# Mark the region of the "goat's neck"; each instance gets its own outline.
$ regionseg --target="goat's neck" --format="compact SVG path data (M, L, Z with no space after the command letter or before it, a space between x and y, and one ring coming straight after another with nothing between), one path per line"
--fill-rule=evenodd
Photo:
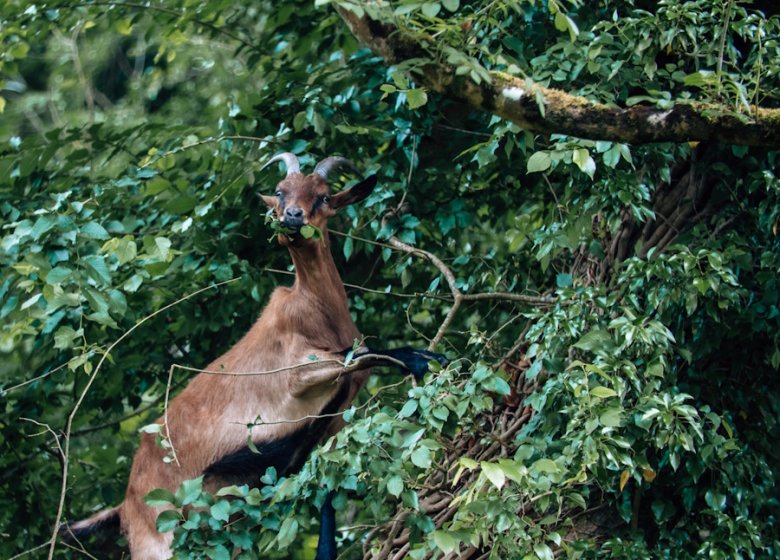
M346 294L343 284L331 254L329 238L325 230L321 242L297 246L289 246L289 251L294 265L296 277L293 290L296 295L315 300L325 308L336 315L349 317Z

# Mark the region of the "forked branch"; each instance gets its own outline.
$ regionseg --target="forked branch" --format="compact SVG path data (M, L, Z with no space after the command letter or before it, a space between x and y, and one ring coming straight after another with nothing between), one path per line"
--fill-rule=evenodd
M557 299L546 296L534 296L504 292L487 292L472 294L465 294L458 288L456 279L451 269L438 257L432 253L412 246L402 241L395 236L391 236L388 241L391 246L403 252L428 260L438 269L446 281L452 295L453 303L435 335L428 346L428 351L433 351L449 328L458 310L464 301L491 300L506 300L536 306L545 306L554 304ZM391 212L383 217L383 225L392 214Z

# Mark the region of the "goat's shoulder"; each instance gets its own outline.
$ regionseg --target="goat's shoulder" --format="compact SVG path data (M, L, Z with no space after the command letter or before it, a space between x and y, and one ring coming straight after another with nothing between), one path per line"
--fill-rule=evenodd
M277 300L285 300L292 296L293 290L291 287L285 286L279 286L273 290L269 299L269 304Z

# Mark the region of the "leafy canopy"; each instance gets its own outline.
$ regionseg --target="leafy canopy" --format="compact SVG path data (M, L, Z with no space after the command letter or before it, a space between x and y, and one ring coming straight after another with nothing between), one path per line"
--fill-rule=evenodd
M0 381L2 385L0 550L7 558L48 541L58 506L66 418L78 406L70 434L64 518L73 519L121 501L139 429L160 415L169 383L174 391L188 381L180 370L169 380L171 363L201 368L244 334L274 287L288 282L289 258L274 242L255 192L272 190L278 176L258 165L278 150L294 151L307 167L328 154L344 154L382 182L361 208L350 208L333 224L335 253L360 331L392 344L420 344L437 332L453 303L445 278L427 262L388 245L389 237L434 253L452 270L461 293L549 294L555 303L535 306L506 299L464 299L440 346L454 362L414 388L405 380L377 376L345 416L348 425L292 478L264 472L262 488L229 487L211 496L197 480L149 495L150 504L175 506L158 518L159 530L174 532L178 557L313 557L317 509L327 489L335 489L343 557L389 554L388 533L399 539L408 558L489 553L495 558L612 557L774 557L778 549L778 415L780 222L777 152L729 145L630 145L554 135L537 136L415 85L428 59L446 62L479 84L496 70L608 104L658 106L705 101L749 118L752 105L778 106L778 16L743 2L552 1L328 2L36 2L12 0L0 6L0 263ZM422 39L422 57L394 66L362 47L329 4L394 25ZM403 202L408 212L383 223L382 217ZM134 326L135 330L106 354L108 347ZM219 284L165 309L182 297Z

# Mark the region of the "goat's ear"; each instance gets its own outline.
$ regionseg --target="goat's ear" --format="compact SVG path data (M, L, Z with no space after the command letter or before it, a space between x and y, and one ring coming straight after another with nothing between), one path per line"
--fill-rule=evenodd
M269 208L276 208L278 201L277 197L273 196L264 195L260 193L257 194Z
M372 175L359 183L348 189L340 192L332 196L330 200L329 205L333 210L362 201L373 191L377 183L377 175Z

